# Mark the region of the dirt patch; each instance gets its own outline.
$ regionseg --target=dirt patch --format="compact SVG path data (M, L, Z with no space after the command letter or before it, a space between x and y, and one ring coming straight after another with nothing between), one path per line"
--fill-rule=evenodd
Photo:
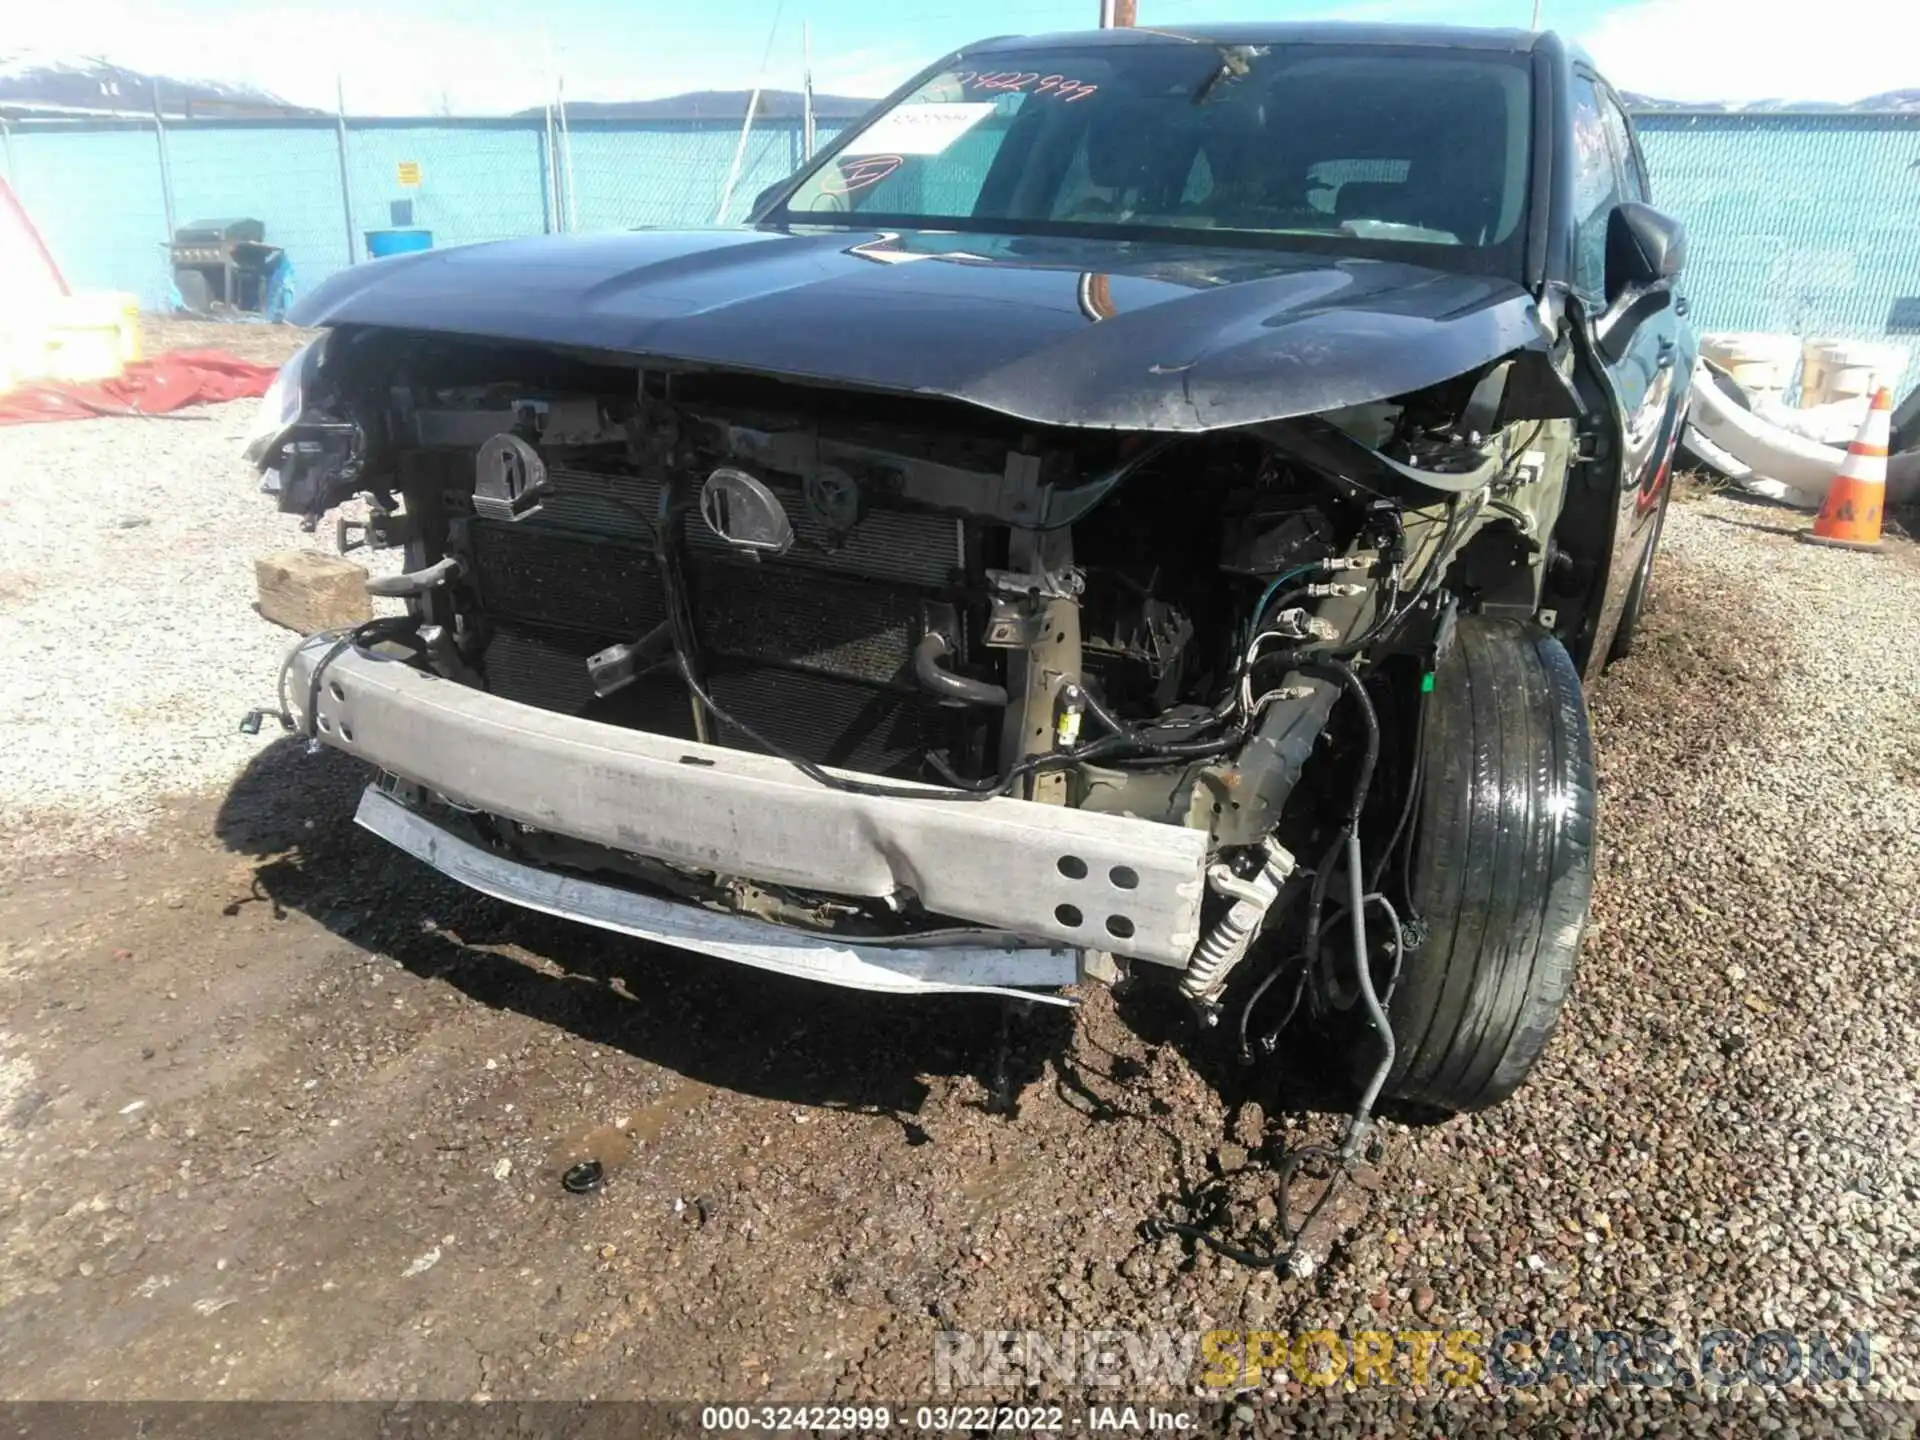
M175 350L218 349L256 363L280 365L319 332L291 325L241 321L224 322L145 313L140 318L143 351L148 357Z
M1344 1191L1327 1260L1303 1281L1242 1268L1142 1221L1182 1215L1250 1247L1277 1241L1274 1163L1292 1147L1337 1133L1339 1116L1317 1108L1326 1059L1293 1047L1254 1073L1150 991L1091 989L1079 1014L1017 1013L978 1000L894 1000L826 989L652 948L494 903L453 886L350 825L358 767L287 741L264 745L230 787L168 806L151 826L12 881L0 909L0 1369L8 1396L819 1399L926 1397L942 1330L1476 1328L1514 1324L1912 1332L1919 1257L1910 1198L1920 1191L1913 1096L1885 1078L1920 1073L1910 957L1920 942L1913 896L1867 888L1859 877L1920 868L1920 806L1886 727L1913 704L1914 584L1872 573L1898 634L1865 635L1854 622L1853 562L1739 525L1745 509L1712 500L1674 513L1639 648L1592 696L1602 763L1603 877L1573 1005L1531 1084L1501 1110L1440 1125L1387 1124L1371 1184ZM1913 1400L1911 1358L1891 1342L1874 1356L1877 1393ZM577 1196L558 1177L585 1157L603 1161L604 1184ZM1831 768L1829 733L1860 741L1852 771ZM1299 1397L1269 1380L1250 1404Z

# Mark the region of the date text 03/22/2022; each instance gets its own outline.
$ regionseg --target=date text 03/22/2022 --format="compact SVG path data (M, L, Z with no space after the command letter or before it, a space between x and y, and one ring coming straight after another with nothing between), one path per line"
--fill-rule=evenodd
M829 1431L879 1432L893 1429L927 1433L1007 1433L1018 1434L1074 1432L1187 1434L1200 1428L1200 1417L1190 1410L1118 1403L1089 1405L1083 1409L1053 1405L942 1404L907 1407L832 1405L715 1405L702 1407L701 1430L712 1432L806 1432Z

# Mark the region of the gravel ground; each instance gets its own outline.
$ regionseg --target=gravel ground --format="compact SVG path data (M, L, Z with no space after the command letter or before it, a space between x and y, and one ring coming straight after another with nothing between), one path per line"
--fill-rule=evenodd
M1330 1253L1306 1281L1252 1272L1139 1228L1144 1216L1219 1206L1220 1233L1270 1242L1276 1154L1339 1123L1311 1107L1305 1057L1252 1081L1152 998L1093 989L1077 1021L1033 1014L1012 1032L1013 1116L995 1106L996 1008L962 999L904 1003L810 987L639 946L462 893L347 823L360 774L341 757L232 733L237 712L266 695L282 638L250 613L252 552L300 540L229 462L245 406L174 425L105 421L0 433L8 486L0 609L0 800L11 872L0 898L0 1392L7 1396L821 1399L926 1397L938 1330L1575 1328L1873 1333L1872 1380L1821 1394L1876 1397L1891 1410L1818 1409L1803 1391L1613 1395L1604 1414L1552 1409L1565 1378L1468 1409L1466 1425L1547 1416L1563 1428L1910 1432L1920 1408L1920 1141L1916 1141L1920 930L1920 559L1907 543L1868 557L1792 544L1799 517L1716 498L1674 507L1640 647L1591 696L1601 750L1604 858L1592 933L1566 1019L1530 1085L1496 1113L1434 1126L1391 1123L1372 1183L1345 1192ZM1290 1420L1391 1429L1385 1416L1308 1392ZM557 1174L586 1155L604 1160L609 1183L589 1198L563 1193ZM1260 1428L1303 1392L1268 1380L1242 1399Z
M254 613L253 556L282 548L334 550L330 524L303 535L296 517L278 514L238 455L256 405L245 401L190 410L177 419L88 421L15 427L0 432L0 464L11 479L0 501L0 674L10 678L0 690L0 874L23 857L90 847L122 829L154 820L157 797L222 783L259 748L236 728L243 711L271 701L275 667L262 663L294 638ZM219 331L270 330L285 349L285 327L201 326ZM394 562L389 552L374 558L372 567Z

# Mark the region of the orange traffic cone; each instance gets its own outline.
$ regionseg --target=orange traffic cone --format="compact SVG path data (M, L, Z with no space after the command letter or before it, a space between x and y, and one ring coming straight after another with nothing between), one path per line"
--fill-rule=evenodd
M1870 551L1880 548L1890 436L1892 401L1888 387L1877 388L1859 435L1851 444L1832 483L1811 532L1802 532L1799 538L1810 543Z

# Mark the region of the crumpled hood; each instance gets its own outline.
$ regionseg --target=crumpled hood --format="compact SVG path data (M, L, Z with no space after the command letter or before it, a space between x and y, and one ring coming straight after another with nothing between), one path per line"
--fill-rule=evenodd
M290 318L303 325L417 329L549 344L961 400L1038 424L1194 432L1281 419L1413 392L1547 339L1532 301L1516 283L1391 262L1249 249L924 232L667 231L542 237L426 252L358 265L333 276L297 305Z

